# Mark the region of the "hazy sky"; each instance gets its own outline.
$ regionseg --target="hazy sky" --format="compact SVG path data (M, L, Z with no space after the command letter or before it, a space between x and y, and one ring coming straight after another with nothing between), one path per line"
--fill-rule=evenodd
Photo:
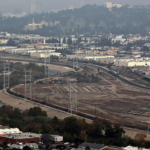
M30 12L31 8L31 4L34 3L34 4L42 4L42 6L40 5L38 5L38 8L36 9L41 9L45 11L61 10L66 8L73 7L80 7L86 4L95 4L101 5L105 2L121 3L123 5L127 4L131 5L131 6L140 4L141 5L150 5L150 0L0 0L0 8L3 13L8 12L6 13L11 12L13 13L15 9L20 9L22 11Z

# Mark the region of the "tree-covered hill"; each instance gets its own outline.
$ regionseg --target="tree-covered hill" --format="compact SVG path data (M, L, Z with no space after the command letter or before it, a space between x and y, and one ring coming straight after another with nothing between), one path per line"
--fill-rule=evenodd
M122 34L145 34L149 32L150 30L150 7L135 7L131 8L127 5L124 6L120 8L115 8L117 7L112 8L112 11L103 6L91 5L86 5L81 8L72 10L71 9L59 11L56 13L52 12L48 13L36 14L31 14L21 18L14 18L16 17L10 18L0 18L0 31L4 31L16 33L30 33L37 34L45 36L58 36L62 34L88 34L90 35L107 33ZM51 22L54 24L55 20L59 22L59 24L51 26L47 26L43 25L42 29L37 29L33 31L25 31L23 30L24 26L30 23L31 23L33 18L34 18L36 23L38 23L44 20L49 23Z

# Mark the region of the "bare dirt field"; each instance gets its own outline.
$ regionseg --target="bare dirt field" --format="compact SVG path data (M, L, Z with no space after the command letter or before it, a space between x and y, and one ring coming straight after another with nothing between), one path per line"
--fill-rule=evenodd
M122 82L117 80L111 76L107 75L104 73L96 74L95 70L93 70L94 77L92 78L96 78L99 80L96 82L92 82L88 83L84 82L77 82L76 87L72 85L71 89L72 93L77 91L77 101L78 111L87 113L106 119L119 122L126 126L131 127L138 127L142 129L147 129L147 123L149 120L148 114L150 113L150 101L149 97L150 95L149 91L137 88L126 84ZM33 97L45 102L56 104L68 108L69 104L69 91L70 85L66 80L66 83L48 84L37 84L32 86L33 92ZM17 90L18 93L24 94L24 87L22 84ZM88 70L89 77L91 76L92 72ZM82 74L83 76L85 70L83 70ZM61 78L65 78L63 75ZM16 89L13 90L16 91Z
M60 111L50 107L47 107L47 106L32 102L32 101L25 100L17 97L15 97L11 95L10 95L2 90L0 90L1 99L0 97L1 104L2 103L6 104L4 105L9 105L13 107L18 108L21 110L24 110L35 107L35 106L40 107L47 112L48 116L52 118L52 117L56 116L60 119L64 119L65 117L69 116L68 114L62 111Z
M148 114L150 113L150 91L142 89L131 86L124 83L111 76L108 75L103 72L98 73L98 72L94 70L90 70L86 68L80 73L81 77L79 76L80 81L77 81L77 86L70 88L72 92L76 91L77 93L78 111L91 114L95 116L114 121L120 122L122 125L136 128L136 127L147 130L147 123L149 120ZM52 77L52 79L57 80L61 79L65 81L64 83L60 82L48 84L36 84L32 86L33 92L33 98L62 106L68 108L69 104L69 82L67 82L67 77L75 77L71 75L62 76L60 75L58 76ZM23 110L32 107L40 105L29 101L23 101L17 98L12 98L11 96L7 97L9 95L2 94L1 90L2 99L3 102L19 108ZM59 119L65 118L68 114L52 108L44 106L40 106L47 111L49 116L52 117L56 115ZM137 133L142 131L139 130L125 129L127 135L133 138ZM24 94L24 85L14 88L13 91L19 93ZM59 67L57 66L59 70L63 70L61 66ZM65 68L67 73L68 68ZM56 66L53 67L56 68Z

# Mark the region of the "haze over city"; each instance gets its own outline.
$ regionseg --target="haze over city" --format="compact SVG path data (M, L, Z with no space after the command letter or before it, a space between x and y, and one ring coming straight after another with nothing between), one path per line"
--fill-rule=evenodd
M3 13L13 13L17 11L14 10L19 10L18 12L25 12L30 13L31 7L31 5L39 5L37 6L38 8L36 9L42 9L42 11L56 11L69 8L78 8L84 5L89 4L96 4L101 5L105 3L105 2L109 2L108 0L4 0L6 1L0 0L0 9L2 9ZM128 5L132 6L140 4L138 5L150 5L150 1L148 0L111 0L110 2L117 3L119 3L123 5L130 4Z

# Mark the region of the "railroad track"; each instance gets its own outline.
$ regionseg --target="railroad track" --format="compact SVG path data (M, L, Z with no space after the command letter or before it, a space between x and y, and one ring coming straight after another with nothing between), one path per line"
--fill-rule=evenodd
M102 70L104 72L120 80L125 83L136 87L145 89L150 90L150 88L149 87L145 87L132 82L123 78L118 75L116 75L110 72L106 69L104 69L104 68L97 65L86 65L88 66L96 68L94 69L98 69L98 68Z

